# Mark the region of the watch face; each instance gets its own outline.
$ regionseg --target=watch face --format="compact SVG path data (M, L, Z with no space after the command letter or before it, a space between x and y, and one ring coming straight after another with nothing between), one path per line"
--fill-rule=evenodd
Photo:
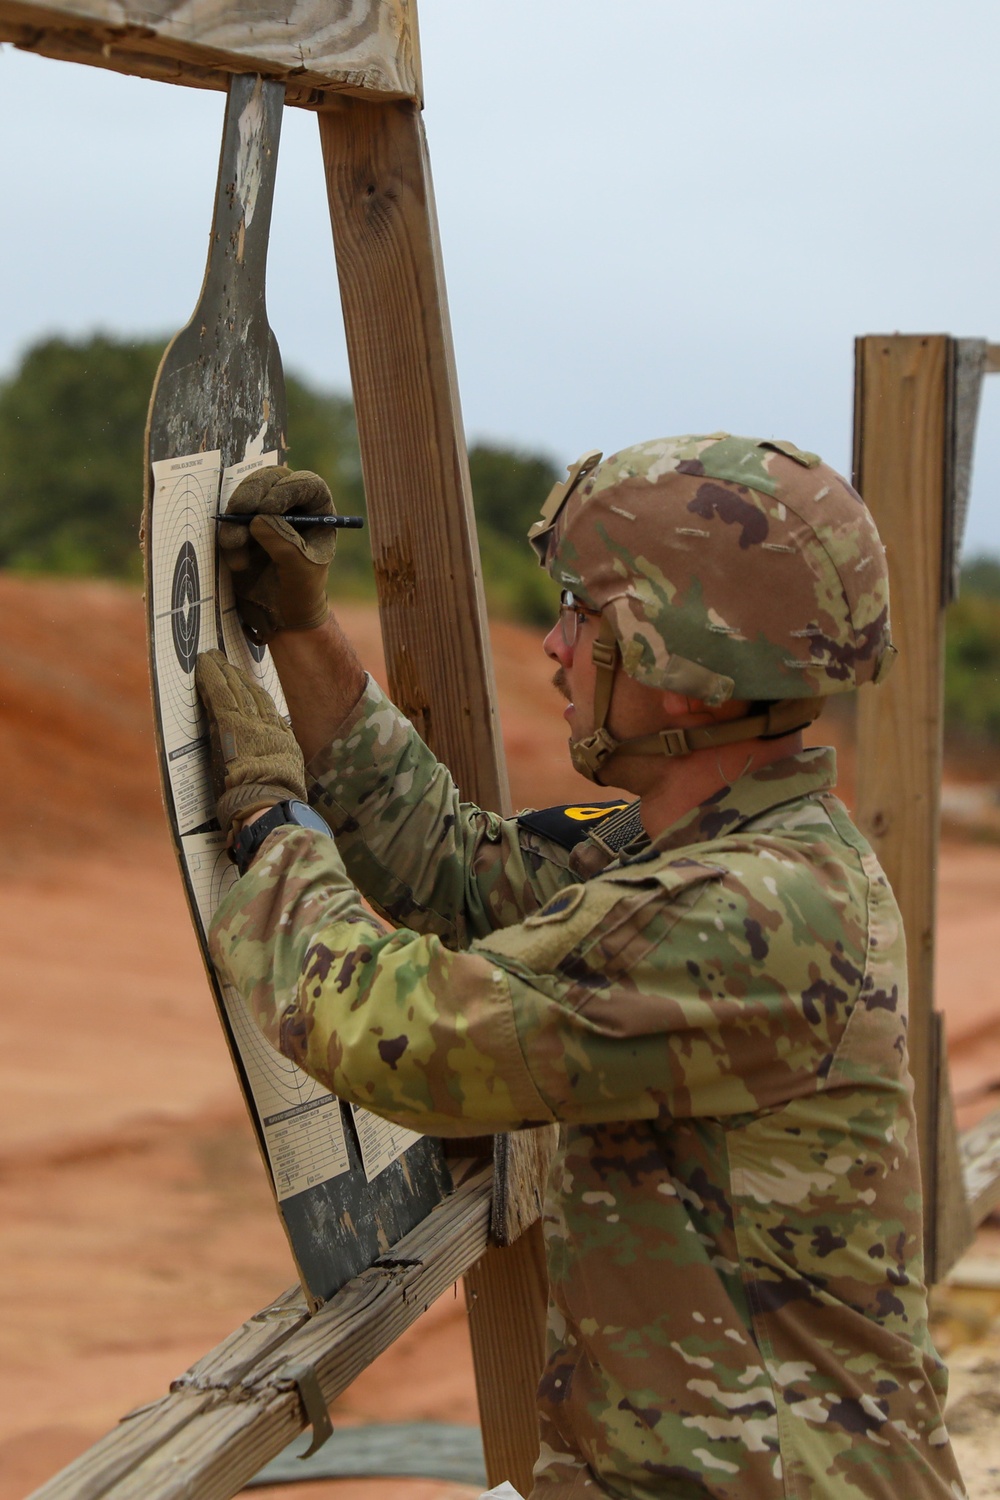
M287 822L303 827L312 829L330 836L331 832L330 827L320 814L307 804L298 800L291 800L284 805L287 812Z

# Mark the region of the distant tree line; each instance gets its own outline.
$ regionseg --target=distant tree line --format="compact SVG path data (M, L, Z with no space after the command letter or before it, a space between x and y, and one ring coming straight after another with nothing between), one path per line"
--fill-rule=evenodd
M0 566L22 572L140 578L142 569L138 540L143 488L143 439L149 396L165 340L134 341L98 335L77 341L51 336L28 349L14 374L0 385ZM479 443L469 453L488 603L494 611L538 624L552 619L558 595L526 545L525 536L558 472L547 456ZM286 375L289 424L289 463L323 474L342 513L366 513L353 403L343 395L320 391L302 378ZM339 546L334 585L344 596L375 598L374 575L366 536L346 533Z
M947 731L974 744L1000 746L1000 558L979 555L962 567L960 596L948 611L945 641L945 720Z
M15 373L0 385L0 567L29 572L140 578L138 531L141 510L143 435L149 394L164 344L161 340L131 341L99 335L84 340L46 339L28 349ZM493 612L539 625L550 621L556 606L555 588L534 559L523 538L559 472L548 456L478 443L469 453L487 599ZM979 744L1000 745L1000 559L980 556L963 567L961 596L949 612L946 637L946 721L949 731ZM291 374L287 378L291 464L321 473L330 484L339 511L364 514L365 502L352 402L342 395L321 391ZM335 578L341 596L374 597L374 579L368 547L360 536L348 534L339 549Z

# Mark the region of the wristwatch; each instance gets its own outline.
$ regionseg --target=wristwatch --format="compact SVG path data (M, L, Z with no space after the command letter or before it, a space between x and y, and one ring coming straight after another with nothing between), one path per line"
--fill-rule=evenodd
M296 799L290 799L274 806L250 824L242 828L233 841L229 853L241 876L245 874L257 851L269 835L279 827L292 826L309 828L332 837L332 831L322 816L306 803Z

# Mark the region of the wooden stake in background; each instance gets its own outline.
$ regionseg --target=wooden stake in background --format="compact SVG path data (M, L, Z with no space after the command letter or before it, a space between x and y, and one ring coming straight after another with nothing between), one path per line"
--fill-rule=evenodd
M407 102L378 104L345 98L318 116L357 417L390 694L453 775L463 795L485 808L507 811L509 803L472 507L471 489L425 137L417 105ZM491 1485L507 1478L526 1495L538 1446L534 1391L541 1368L546 1294L536 1178L527 1173L521 1200L511 1203L510 1222L532 1223L515 1246L488 1250L469 1281L470 1322L487 1467ZM505 1156L535 1149L512 1136ZM520 1178L507 1162L507 1189Z
M858 694L858 821L884 867L902 911L907 940L910 999L908 1040L914 1082L925 1208L925 1258L927 1281L938 1280L972 1239L950 1105L941 1022L934 1010L934 946L942 748L944 607L951 595L952 555L959 543L955 501L956 431L972 447L967 393L956 403L959 341L940 335L872 335L856 340L854 480L873 514L887 549L893 636L901 655L886 683Z

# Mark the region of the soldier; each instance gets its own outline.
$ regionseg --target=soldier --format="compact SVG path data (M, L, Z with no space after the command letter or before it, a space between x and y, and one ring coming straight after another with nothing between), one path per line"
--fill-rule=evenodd
M273 1045L341 1096L415 1129L455 1137L558 1121L562 1130L544 1212L550 1291L548 1356L539 1391L541 1448L532 1500L671 1497L954 1500L964 1494L941 1417L946 1375L928 1337L916 1137L906 1056L906 968L900 914L874 855L834 795L834 752L803 748L801 733L830 694L878 680L891 661L885 555L862 499L828 466L792 445L717 435L647 442L609 457L589 454L549 496L531 542L564 593L559 620L544 641L565 697L573 764L636 795L589 829L557 809L505 819L461 803L450 776L362 668L326 608L326 554L276 518L225 529L245 617L270 639L298 744L263 695L214 652L199 661L199 683L218 748L219 814L244 874L213 922L212 953ZM328 503L315 477L270 471L243 482L234 506L274 512ZM372 918L359 891L389 920Z

